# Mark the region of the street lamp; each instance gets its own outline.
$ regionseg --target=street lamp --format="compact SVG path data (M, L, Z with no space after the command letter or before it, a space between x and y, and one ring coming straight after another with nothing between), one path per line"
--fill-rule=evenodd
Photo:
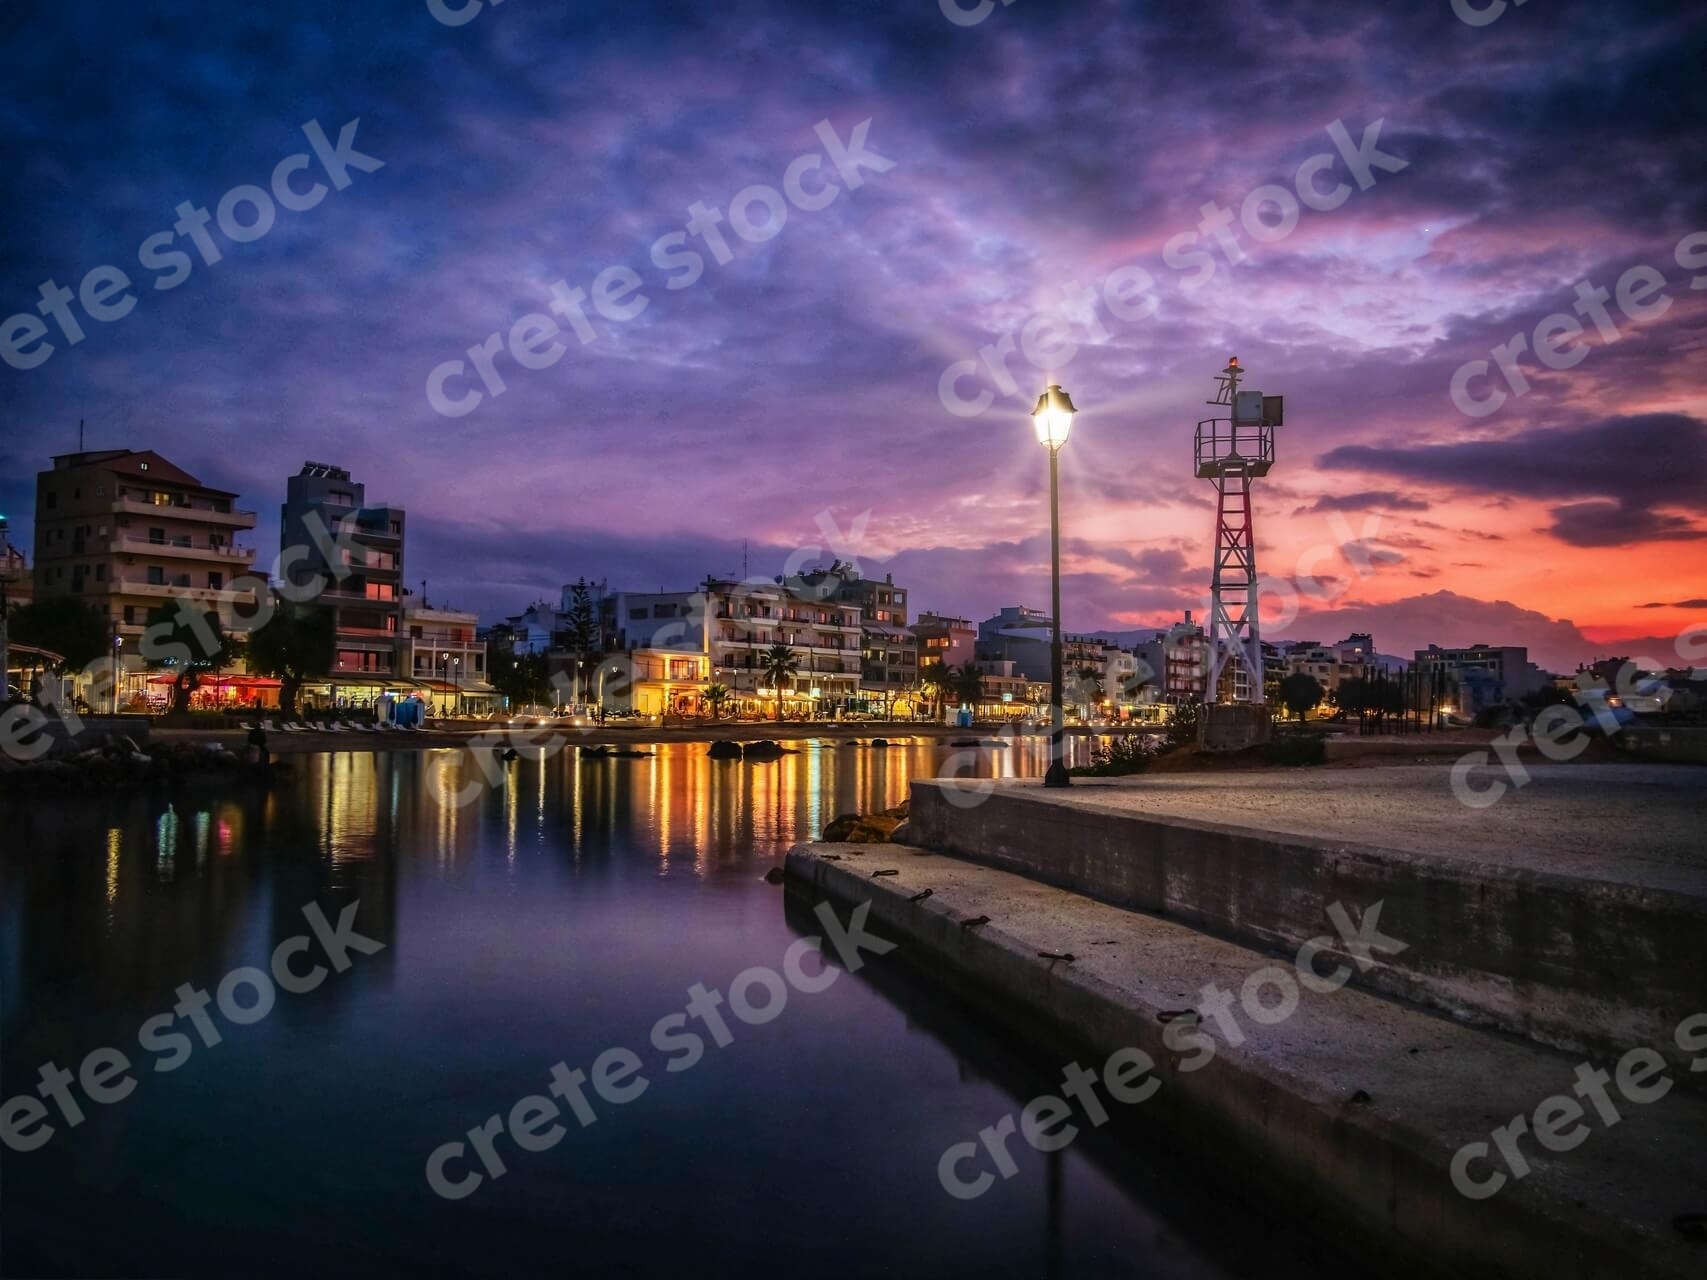
M1042 784L1048 788L1067 787L1071 782L1064 763L1064 715L1063 642L1060 589L1060 526L1058 456L1068 437L1076 409L1067 393L1057 384L1051 383L1039 397L1031 415L1039 442L1048 449L1050 482L1052 606L1050 761Z

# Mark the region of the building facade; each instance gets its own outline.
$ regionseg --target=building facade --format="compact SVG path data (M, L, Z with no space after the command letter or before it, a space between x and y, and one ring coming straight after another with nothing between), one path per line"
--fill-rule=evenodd
M1328 691L1336 691L1342 682L1354 679L1375 679L1378 670L1385 670L1378 658L1371 633L1352 633L1348 638L1335 644L1322 644L1312 641L1297 641L1288 647L1280 663L1287 674L1303 673L1312 676Z
M404 590L405 511L397 507L368 504L364 484L354 481L347 469L306 461L299 473L288 478L286 500L281 510L280 575L298 587L314 585L319 603L333 610L335 639L330 683L334 691L381 690L408 671L399 669Z
M1544 677L1528 660L1526 646L1496 646L1478 644L1463 648L1446 649L1435 645L1414 652L1415 666L1427 688L1444 687L1445 705L1464 717L1472 717L1485 708L1516 700L1541 686Z
M34 598L69 595L84 599L108 614L128 689L138 681L143 664L140 645L149 613L179 599L209 611L223 603L246 617L254 614L254 593L243 580L252 572L254 551L236 544L237 536L255 527L256 513L237 508L235 493L210 487L151 450L114 449L54 456L52 469L38 473L36 494Z
M920 669L918 643L908 626L908 591L894 584L892 574L880 580L863 578L858 572L836 562L831 568L801 575L810 595L824 595L826 600L859 608L862 628L860 689L866 703L880 702L882 710L891 711L903 700L908 704L903 713L910 713L911 695L917 691Z
M784 715L829 715L852 709L860 697L863 633L860 607L839 602L802 600L779 584L709 578L697 591L649 593L617 592L604 596L605 648L612 653L652 647L697 650L710 658L710 679L730 689L733 713L773 715L780 696ZM774 644L783 644L795 651L799 664L796 676L778 692L764 671L764 653Z
M938 661L950 667L959 667L975 662L977 631L970 620L927 612L920 615L916 623L910 628L918 642L918 661L920 671Z
M405 607L398 648L397 675L423 687L423 695L439 714L487 714L496 708L497 692L488 682L486 642L479 637L475 613L423 607Z

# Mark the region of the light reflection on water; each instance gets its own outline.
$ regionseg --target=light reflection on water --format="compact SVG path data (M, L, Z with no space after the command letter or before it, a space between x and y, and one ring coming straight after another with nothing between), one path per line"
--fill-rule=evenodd
M1270 1226L1233 1239L1218 1227L1224 1203L1100 1131L1088 1130L1054 1161L1019 1147L1020 1173L975 1202L951 1201L936 1182L939 1154L1059 1083L1060 1063L982 1024L910 970L877 964L810 997L682 1075L662 1078L634 1105L546 1154L516 1158L509 1176L455 1207L430 1195L421 1174L427 1152L544 1085L556 1060L584 1066L612 1045L646 1046L648 1028L697 982L720 988L749 965L775 965L802 928L761 874L794 842L815 836L835 814L894 806L915 774L939 772L955 750L917 741L886 749L806 741L775 762L712 761L701 744L658 745L650 758L516 760L502 766L504 784L459 808L436 803L427 782L435 751L299 756L276 787L103 796L0 814L13 836L0 860L0 1098L29 1088L42 1062L75 1063L99 1045L125 1046L142 1069L136 1094L26 1156L6 1153L6 1274L534 1274L546 1268L677 1273L686 1257L704 1274L768 1275L816 1258L828 1273L1197 1276L1308 1274L1323 1263L1318 1247ZM161 1076L136 1047L140 1023L172 1007L183 982L210 989L238 965L265 965L276 942L304 931L301 908L316 900L331 918L358 901L357 928L387 945L305 996L281 995L273 1013ZM1041 773L1042 742L957 758L964 775Z

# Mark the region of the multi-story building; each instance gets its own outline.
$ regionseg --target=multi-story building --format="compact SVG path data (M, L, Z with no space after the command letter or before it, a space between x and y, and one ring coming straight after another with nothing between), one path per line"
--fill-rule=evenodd
M971 708L977 718L1004 718L1009 719L1038 718L1044 715L1049 702L1050 688L1048 682L1029 679L1017 670L1012 660L979 659L974 662L982 677L978 704Z
M1328 691L1337 690L1343 681L1354 679L1374 679L1383 666L1378 658L1371 633L1352 633L1347 639L1334 644L1325 645L1312 641L1296 641L1289 646L1279 664L1287 674L1301 673L1311 675Z
M634 711L643 716L696 715L704 711L703 695L712 683L709 654L681 648L639 648L623 652L621 664L608 657L594 675L600 686L603 706L607 712Z
M246 617L254 612L253 592L244 582L250 573L255 552L235 544L236 535L255 527L256 514L236 508L236 494L208 486L151 450L113 449L54 456L52 469L38 473L36 498L34 598L71 594L91 602L109 616L129 691L143 665L139 647L149 613L175 600L186 600L209 610L223 602Z
M479 636L475 613L423 606L403 609L403 628L398 642L399 658L396 673L426 687L433 706L442 714L484 714L494 709L498 692L488 683L486 644Z
M280 575L297 586L316 585L318 602L334 611L334 661L328 684L334 698L339 690L380 689L406 673L398 668L404 589L405 512L399 508L367 502L364 484L354 481L347 469L306 461L298 474L288 478L286 500L281 510Z
M695 649L709 656L712 681L728 687L737 713L774 712L778 695L764 671L764 654L774 643L793 648L799 661L797 676L780 691L785 714L828 714L852 708L860 696L862 627L859 607L838 602L801 600L779 584L708 578L696 592L615 593L604 596L605 648L610 652L650 648Z
M878 699L886 710L893 707L897 699L917 688L920 668L917 640L908 628L907 590L894 584L891 574L880 580L862 578L857 571L837 562L828 570L817 570L801 576L811 595L824 594L827 600L859 607L862 625L861 691L868 703Z
M1161 675L1162 696L1170 703L1204 699L1209 657L1207 637L1201 625L1194 622L1191 611L1186 611L1181 621L1172 625L1158 638L1163 660ZM1241 670L1243 664L1233 664Z
M918 641L918 661L920 670L939 661L950 667L960 667L975 661L977 632L969 620L926 612L919 616L918 620L910 629Z
M1008 606L979 624L976 645L977 658L984 662L1013 662L1016 673L1030 680L1048 681L1051 677L1051 648L1053 624L1047 613L1024 606Z
M1434 645L1415 651L1415 668L1420 671L1424 688L1435 688L1437 680L1444 685L1446 705L1467 718L1486 708L1515 700L1540 687L1545 678L1528 660L1526 646L1495 646L1476 644L1465 648L1447 649Z
M517 656L546 654L552 648L564 625L560 612L544 601L537 601L522 613L510 616L492 628L494 638L501 638L508 651Z

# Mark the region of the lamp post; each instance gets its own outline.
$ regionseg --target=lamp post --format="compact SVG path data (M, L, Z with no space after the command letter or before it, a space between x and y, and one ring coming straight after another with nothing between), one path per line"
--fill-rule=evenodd
M1058 456L1068 437L1076 409L1067 393L1057 384L1051 383L1039 397L1032 414L1038 440L1048 449L1050 482L1052 611L1050 761L1042 784L1050 788L1066 787L1071 783L1064 762L1064 665L1060 588L1060 524Z

